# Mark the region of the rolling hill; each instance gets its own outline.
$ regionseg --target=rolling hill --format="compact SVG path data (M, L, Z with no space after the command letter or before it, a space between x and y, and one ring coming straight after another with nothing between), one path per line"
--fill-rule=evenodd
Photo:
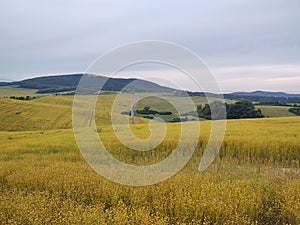
M92 76L96 84L100 86L104 84L103 91L120 91L124 88L130 86L131 82L134 86L135 91L140 92L172 92L177 90L170 88L158 85L158 84L144 80L131 78L132 79L114 78L108 78L101 76L90 75L84 74L72 74L70 75L61 75L51 76L39 77L18 81L8 83L2 82L1 85L4 86L13 86L22 88L33 89L38 89L37 93L52 93L70 91L75 91L79 82L83 76Z
M300 103L300 94L291 94L283 92L273 92L259 91L255 91L253 92L234 92L229 94L225 94L224 97L228 99L237 100L245 99L254 102L271 102L290 103Z
M231 95L246 96L254 96L267 97L271 97L288 98L299 98L300 96L300 94L291 94L283 92L277 92L259 91L255 91L251 92L235 92L231 93Z

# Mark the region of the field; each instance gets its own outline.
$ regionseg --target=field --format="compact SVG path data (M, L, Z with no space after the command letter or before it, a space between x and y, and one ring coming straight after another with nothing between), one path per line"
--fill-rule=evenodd
M105 179L92 170L82 156L76 145L72 128L71 114L72 96L49 96L30 101L24 101L1 99L0 112L0 224L175 224L300 224L300 117L229 120L224 141L219 154L211 166L205 171L200 173L197 168L210 133L211 121L189 122L201 124L201 132L196 150L192 158L183 170L167 180L153 186L139 187L122 186ZM176 145L181 123L167 125L168 135L158 148L152 151L141 153L127 149L119 142L113 133L109 118L114 95L102 95L96 108L96 122L99 134L109 151L117 158L125 162L139 165L153 163L165 158ZM134 126L131 126L133 133L143 138L149 135L148 120L139 118ZM120 109L127 110L127 105L123 104Z
M260 108L265 116L266 117L283 117L294 116L296 115L288 111L290 107L282 106L269 106L259 105L261 106L257 106L257 108Z
M28 101L24 101L7 99L0 99L0 131L18 131L41 130L64 129L68 129L72 128L72 112L73 96L57 96L51 95ZM98 99L98 103L96 109L96 121L97 125L109 124L111 123L109 119L113 101L116 96L114 95L103 95ZM143 107L149 105L153 109L160 111L171 111L176 114L176 110L169 104L158 98L145 98L137 104L136 109L143 109ZM123 111L130 111L130 104L131 96L126 94L122 96L118 106L120 112L116 113L119 114ZM206 102L205 97L194 97L193 101L197 102L197 104L205 104ZM180 98L180 105L183 109L187 107L187 104L184 98ZM148 123L142 118L137 118L136 123ZM171 97L170 98L174 98L178 99L178 97Z
M0 97L3 96L13 96L11 95L18 96L25 96L30 95L30 96L34 95L38 95L34 93L38 90L32 89L25 89L16 87L8 86L0 86Z
M41 130L64 129L68 129L72 128L72 112L73 96L58 96L50 95L48 96L40 96L40 98L28 101L14 100L0 97L0 131L28 131ZM96 110L96 121L97 125L110 124L109 118L113 100L115 99L115 95L104 95L99 98ZM162 111L171 111L177 117L175 108L163 100L156 98L145 98L137 103L136 109L142 109L146 106L151 106L151 109ZM261 108L266 117L279 117L296 116L288 111L288 107L274 106L257 106ZM119 108L122 111L130 111L130 95L124 95ZM201 104L203 105L207 103L206 99L203 97L192 97L192 99L196 105ZM180 98L179 103L183 109L187 108L187 104L185 98ZM26 93L19 89L16 95L24 96L30 93L31 89ZM147 121L142 118L137 118L136 123L147 123ZM228 104L235 101L227 100ZM8 96L13 95L11 91Z

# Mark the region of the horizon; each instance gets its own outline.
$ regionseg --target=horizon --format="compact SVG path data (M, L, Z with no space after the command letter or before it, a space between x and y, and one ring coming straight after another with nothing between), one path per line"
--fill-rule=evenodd
M59 76L77 75L84 74L88 74L85 72L74 72L70 73L64 73L50 74L46 74L35 76L28 76L28 77L24 79L12 80L4 80L0 79L0 82L8 83L21 81L29 79L39 78L40 77ZM241 90L229 91L225 92L221 90L222 92L222 94L227 94L239 92L251 93L254 92L262 92L279 93L281 92L287 94L300 94L300 92L294 92L282 91L278 90L276 91L272 90L260 89L253 89L251 90ZM175 88L177 87L167 86L162 83L156 82L150 79L145 79L137 77L125 77L117 76L112 78L134 79L139 79L148 81L156 83L162 86L173 88ZM96 74L92 74L97 76L101 76L110 77L108 76ZM185 90L182 91L198 92L197 91L189 90Z

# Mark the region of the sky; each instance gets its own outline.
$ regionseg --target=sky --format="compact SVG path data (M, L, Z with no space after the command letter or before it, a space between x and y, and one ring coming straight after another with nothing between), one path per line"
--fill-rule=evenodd
M84 1L74 0L42 0L0 0L0 80L12 81L36 76L85 72L95 59L114 48L127 43L145 40L159 40L171 42L184 46L194 52L205 61L214 74L222 92L263 90L272 91L283 91L291 93L300 93L300 0L283 1L279 0L247 0L185 1L153 0L135 1L131 0L113 1L89 0ZM182 83L183 88L195 90L189 81L181 77L178 72L173 69L156 70L145 67L137 72L133 69L135 77L146 73L157 74L164 74L164 79Z

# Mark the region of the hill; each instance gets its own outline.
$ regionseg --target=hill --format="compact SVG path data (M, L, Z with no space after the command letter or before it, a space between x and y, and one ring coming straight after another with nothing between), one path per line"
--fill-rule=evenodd
M47 96L28 101L24 101L12 99L0 99L0 131L24 131L43 130L64 129L68 129L72 128L72 112L73 96ZM95 119L97 124L102 125L106 125L111 123L110 118L110 113L113 101L114 101L115 95L108 94L110 95L103 95L99 96L96 111ZM135 123L142 123L145 119L141 118L137 118ZM129 99L132 97L128 94L123 97ZM127 106L123 109L126 110Z
M73 96L60 96L51 95L47 96L37 96L36 100L24 101L0 97L0 127L0 131L23 131L63 129L68 129L72 128L72 112ZM99 96L96 108L96 124L107 125L111 123L110 118L111 107L117 95L113 94L105 94ZM136 105L136 109L142 109L147 106L156 111L170 111L177 117L184 116L177 113L177 112L171 104L161 99L153 97L148 97L139 101ZM297 116L287 110L291 107L275 106L264 106L260 105L255 108L260 108L266 117L278 117ZM123 104L119 105L121 112L130 110L130 105L125 103L131 101L131 95L125 93L121 96ZM174 102L179 102L183 110L189 108L185 97L181 97L170 94L169 98ZM196 105L200 104L204 106L207 102L206 97L194 96L192 98ZM146 119L139 117L136 118L136 123L145 123ZM189 116L190 122L196 118ZM32 94L34 90L28 89ZM126 115L122 115L122 117L127 117ZM27 95L31 95L28 91ZM25 94L25 91L20 92ZM1 88L0 90L0 95L1 97ZM186 111L185 113L190 113Z
M228 99L237 100L245 99L254 102L271 102L290 103L300 103L300 94L290 94L282 92L273 92L259 91L255 91L253 92L234 92L229 94L225 94L224 97Z
M258 91L255 91L251 92L235 92L231 93L231 95L246 96L254 96L267 97L271 97L288 98L292 98L296 97L299 98L300 96L300 94L291 94L283 92L276 92Z
M16 86L21 88L34 89L38 89L37 93L52 93L70 91L75 91L79 82L83 76L88 74L73 74L69 75L61 75L51 76L39 77L8 83L2 83L2 86L7 85L12 86ZM101 85L105 84L102 90L107 91L120 91L128 85L134 82L134 87L137 92L172 92L176 90L171 88L158 85L158 84L144 80L131 78L132 79L115 78L111 78L107 79L106 77L100 76L92 76L96 83Z

